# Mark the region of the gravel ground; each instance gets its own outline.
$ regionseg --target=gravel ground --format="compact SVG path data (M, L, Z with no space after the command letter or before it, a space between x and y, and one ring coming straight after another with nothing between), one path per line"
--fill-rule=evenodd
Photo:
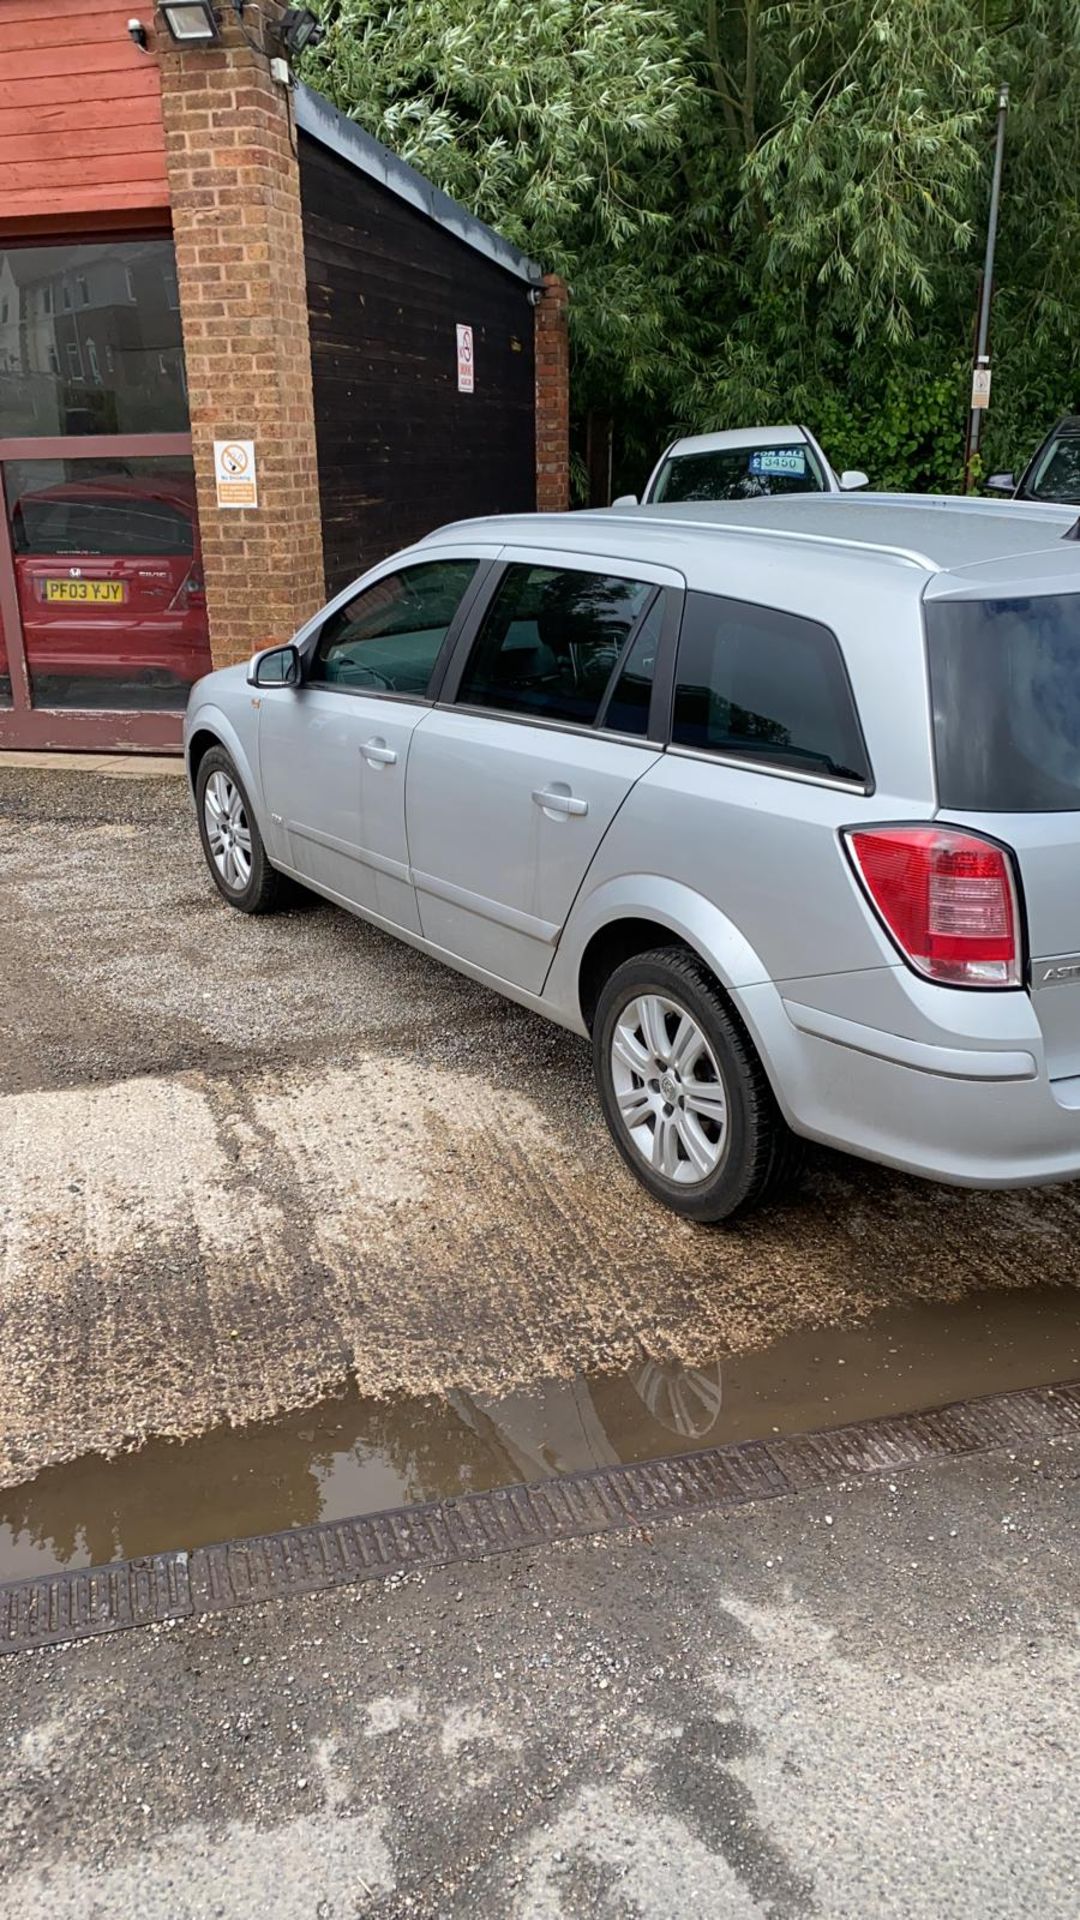
M664 1527L475 1565L5 1660L0 1666L0 1920L212 1920L357 1920L666 1920L682 1912L742 1920L1068 1920L1080 1912L1076 1735L1079 1446L1060 1443L1038 1458L993 1453Z
M304 1406L353 1376L362 1394L505 1391L543 1376L617 1368L648 1352L696 1364L806 1326L855 1321L899 1298L955 1298L975 1288L1080 1281L1080 1189L979 1198L817 1154L791 1200L731 1231L698 1230L653 1206L620 1165L599 1119L585 1045L338 911L308 900L280 917L251 921L224 908L205 877L183 782L7 768L0 783L0 1167L0 1485L20 1482L45 1464Z

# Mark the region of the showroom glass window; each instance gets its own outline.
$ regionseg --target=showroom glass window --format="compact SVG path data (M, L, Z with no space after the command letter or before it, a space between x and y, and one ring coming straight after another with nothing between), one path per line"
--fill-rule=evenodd
M15 247L0 251L0 439L39 436L187 432L189 424L173 246L170 240L119 240L115 241Z
M32 727L34 707L77 714L173 715L184 706L191 684L211 667L174 252L170 238L116 238L0 247L0 707L20 709L13 722ZM128 721L116 737L137 739ZM109 723L99 717L95 742Z

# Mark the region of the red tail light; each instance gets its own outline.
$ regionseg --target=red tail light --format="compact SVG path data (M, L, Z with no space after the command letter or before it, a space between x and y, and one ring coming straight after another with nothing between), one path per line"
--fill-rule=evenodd
M182 610L191 606L202 607L205 603L205 584L201 571L193 565L181 583L171 605L173 610Z
M1020 919L1014 878L1008 854L995 843L965 831L931 825L856 829L845 835L855 868L876 911L906 959L919 973L939 983L971 987L1018 986L1021 982Z

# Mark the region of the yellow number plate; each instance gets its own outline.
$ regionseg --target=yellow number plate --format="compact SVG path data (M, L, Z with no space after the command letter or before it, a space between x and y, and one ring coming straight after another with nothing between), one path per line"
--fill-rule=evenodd
M124 601L126 597L126 583L118 581L60 580L50 579L45 581L45 600L51 602L72 602L116 604Z

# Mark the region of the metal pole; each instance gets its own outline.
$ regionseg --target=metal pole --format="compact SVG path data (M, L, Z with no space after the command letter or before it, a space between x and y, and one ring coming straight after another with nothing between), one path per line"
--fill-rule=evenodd
M1006 124L1009 101L1009 87L1002 84L998 93L996 138L985 257L978 313L975 356L973 374L982 370L989 374L990 362L988 348L991 304L993 292L993 274L999 213ZM986 399L982 406L970 406L966 443L963 492L968 493L971 487L973 461L978 451L983 414L986 404Z

